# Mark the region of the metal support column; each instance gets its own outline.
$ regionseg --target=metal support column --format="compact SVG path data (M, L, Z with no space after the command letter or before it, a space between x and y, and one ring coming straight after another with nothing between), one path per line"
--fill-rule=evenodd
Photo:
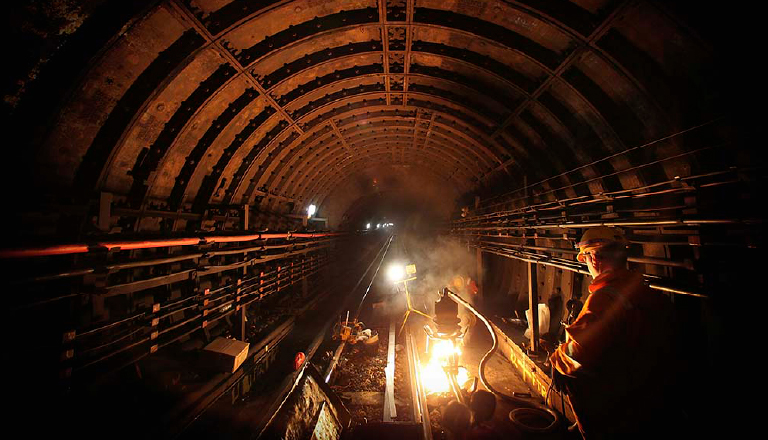
M110 227L111 215L111 206L113 199L113 193L101 192L100 196L99 205L99 211L98 222L97 226L99 230L104 231L109 231Z
M528 277L529 309L531 313L531 317L529 321L529 325L531 330L530 351L536 353L539 349L539 334L538 299L537 270L536 263L532 263L527 261ZM529 206L532 204L532 199L528 189L528 182L527 175L523 175L524 195ZM535 239L527 238L525 244L535 246Z
M308 276L304 275L301 280L301 287L302 297L306 298L307 297L309 296L309 289Z
M478 303L482 305L484 302L484 293L483 264L483 256L481 248L477 248L476 251L476 278L475 278L478 291L477 290L477 295Z
M238 339L242 341L247 341L246 324L246 313L247 305L242 305L240 309L239 316L239 322L240 322Z
M529 309L531 312L531 317L529 323L531 330L530 350L536 353L539 349L539 333L538 300L537 277L537 268L535 263L528 262L528 279L529 301Z
M483 304L484 300L484 291L483 284L484 286L483 273L483 262L482 251L479 247L476 250L476 275L475 279L478 290L477 294L478 304ZM480 204L480 196L475 196L474 204L475 206L475 212L479 212L478 211Z
M237 338L242 341L247 341L246 325L247 317L246 313L247 305L243 304L239 306L239 313L237 313L239 324L237 327ZM240 298L242 279L237 279L236 298L236 302L240 302Z

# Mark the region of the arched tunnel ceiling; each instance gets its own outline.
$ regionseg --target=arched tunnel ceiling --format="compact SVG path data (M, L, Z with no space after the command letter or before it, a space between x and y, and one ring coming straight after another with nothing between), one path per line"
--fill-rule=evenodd
M138 209L150 201L197 212L212 204L259 204L259 209L277 211L288 200L296 211L313 202L336 222L375 190L358 183L372 177L373 171L404 167L444 189L448 198L500 184L509 185L550 177L712 118L717 115L711 84L712 47L661 4L638 1L586 0L559 1L405 0L299 0L295 1L169 0L138 6L117 34L103 36L88 63L81 66L36 152L37 166L48 170L37 179L48 187L69 188L85 196L105 191L124 196L128 205ZM671 161L630 174L604 178L565 192L569 195L636 187L657 176L677 176L691 164ZM560 177L561 183L574 183L650 161L659 150L671 156L689 147L671 140L655 153L644 151L589 166ZM67 44L87 46L89 16L83 15ZM400 183L398 191L419 191L423 185L414 181ZM105 10L113 2L93 2Z

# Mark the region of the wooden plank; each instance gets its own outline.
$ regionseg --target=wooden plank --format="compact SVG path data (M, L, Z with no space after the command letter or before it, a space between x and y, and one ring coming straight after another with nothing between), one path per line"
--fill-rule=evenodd
M547 373L540 368L525 352L523 348L515 342L500 328L494 323L491 323L498 337L499 345L499 350L504 357L512 362L515 369L534 392L543 398L547 397L551 380ZM567 395L561 396L559 392L553 389L550 393L547 405L565 415L568 420L572 422L576 421L570 402Z
M529 305L530 312L531 317L529 321L529 326L531 330L530 341L530 349L534 352L538 351L539 345L539 330L538 307L538 298L537 267L538 265L528 262L528 283Z
M395 350L395 323L393 319L390 319L389 335L388 344L387 364L385 371L386 382L384 403L383 420L385 422L391 422L393 418L397 417L394 394Z

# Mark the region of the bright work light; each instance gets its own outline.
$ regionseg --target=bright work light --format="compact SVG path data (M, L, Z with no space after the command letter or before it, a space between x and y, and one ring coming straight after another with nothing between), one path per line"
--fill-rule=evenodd
M405 267L400 264L394 264L389 267L388 272L388 277L391 281L395 282L400 281L404 279L406 275Z

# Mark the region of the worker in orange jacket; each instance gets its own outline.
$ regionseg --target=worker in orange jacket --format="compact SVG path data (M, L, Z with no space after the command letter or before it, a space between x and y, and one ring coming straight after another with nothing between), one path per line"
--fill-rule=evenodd
M593 280L589 287L590 294L576 320L566 328L566 340L550 356L555 381L564 385L576 416L579 429L585 439L630 438L652 438L669 433L670 423L676 423L669 404L675 369L672 360L672 312L670 300L659 292L651 289L644 283L641 273L627 270L627 243L620 228L597 227L587 230L577 245L579 249L578 260L586 263Z

